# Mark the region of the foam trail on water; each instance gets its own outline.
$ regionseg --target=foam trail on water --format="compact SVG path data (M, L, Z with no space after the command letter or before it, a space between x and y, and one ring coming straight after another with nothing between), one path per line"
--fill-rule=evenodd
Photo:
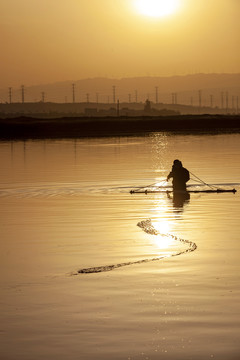
M143 229L146 233L154 235L158 235L170 237L177 241L179 241L185 243L189 245L189 247L188 249L181 252L182 253L184 253L196 250L197 249L197 245L193 242L185 239L182 239L178 237L171 234L163 234L159 232L159 231L155 229L151 221L151 219L147 219L140 222L136 225ZM170 256L174 256L177 254L174 254Z
M117 264L101 266L97 267L84 268L77 271L78 272L73 275L96 273L109 271L122 267L132 265L145 263L149 262L156 261L169 257L177 256L188 252L191 252L197 249L197 245L195 243L188 240L182 239L170 234L162 234L157 230L154 227L151 221L151 219L147 219L140 222L136 225L138 226L145 232L152 235L159 235L173 238L174 240L182 242L189 245L189 248L186 249L174 254L170 255L161 256L148 259L146 259L135 261L131 261Z

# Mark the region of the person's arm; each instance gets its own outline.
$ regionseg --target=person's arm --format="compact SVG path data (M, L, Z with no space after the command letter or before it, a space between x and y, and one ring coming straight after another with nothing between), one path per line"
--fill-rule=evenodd
M172 170L168 175L166 180L168 181L169 179L173 177Z

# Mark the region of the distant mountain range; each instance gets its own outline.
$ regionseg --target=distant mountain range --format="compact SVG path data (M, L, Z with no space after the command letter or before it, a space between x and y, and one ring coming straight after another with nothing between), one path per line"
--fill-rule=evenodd
M200 95L202 102L206 105L211 102L217 106L221 106L221 101L232 101L236 102L240 97L240 74L197 74L181 76L163 77L142 77L115 79L101 78L95 78L67 81L41 85L31 86L24 86L24 90L20 88L11 88L11 98L12 102L22 102L22 90L24 93L24 102L36 102L40 101L49 102L88 102L111 103L118 101L123 102L144 102L147 98L153 102L171 103L175 101L184 104L197 104ZM0 102L3 103L10 101L9 88L0 89Z

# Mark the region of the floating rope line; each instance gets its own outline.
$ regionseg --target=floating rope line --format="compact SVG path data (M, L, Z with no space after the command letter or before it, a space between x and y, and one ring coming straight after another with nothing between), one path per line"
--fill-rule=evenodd
M208 184L195 175L191 172L189 170L189 173L193 176L201 183L213 189L217 189L217 187L213 185ZM194 180L193 178L192 180Z
M160 187L160 183L161 184L165 182L167 181L165 180L161 180L163 181L152 183L154 184L151 184L144 186L138 188L133 191L130 191L130 193L138 192L139 191L147 188L156 187Z
M145 232L148 234L153 235L160 235L166 237L170 237L175 240L178 241L182 242L189 245L189 246L190 247L185 250L180 251L171 255L168 255L162 256L146 259L135 261L131 261L117 264L94 267L86 268L78 270L74 275L83 274L96 273L110 271L121 267L145 263L149 262L156 261L166 258L180 255L186 253L191 252L197 249L197 245L195 243L188 240L183 239L179 238L178 237L171 234L163 234L159 232L159 231L155 229L151 221L151 219L147 219L140 222L136 225L139 227Z
M234 188L230 189L226 189L220 188L214 185L208 184L191 172L189 172L194 178L191 177L191 180L195 182L199 183L208 187L210 189L190 189L190 187L193 187L197 185L188 185L186 190L178 190L174 191L170 186L164 187L159 185L162 183L167 181L166 180L162 180L161 182L148 185L130 191L130 194L140 194L161 193L171 193L173 192L177 194L185 194L186 192L191 193L225 193L230 192L235 194L238 191ZM152 189L150 188L155 188L156 189Z

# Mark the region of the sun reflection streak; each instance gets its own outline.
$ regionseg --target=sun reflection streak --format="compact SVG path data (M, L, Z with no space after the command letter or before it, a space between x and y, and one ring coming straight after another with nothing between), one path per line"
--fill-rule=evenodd
M174 240L171 234L173 222L172 224L172 213L168 212L170 211L169 207L169 203L167 200L166 196L162 195L164 196L158 196L155 198L155 202L153 210L155 214L155 215L152 219L152 224L155 229L156 229L158 234L153 239L154 244L156 245L159 250L165 250L169 249L174 242ZM165 181L164 184L165 186Z
M160 234L153 238L155 244L156 244L159 249L166 249L170 247L173 244L174 240L171 236L168 235L170 231L170 224L168 220L164 219L160 219L156 220L153 220L153 225L155 228L159 233Z

